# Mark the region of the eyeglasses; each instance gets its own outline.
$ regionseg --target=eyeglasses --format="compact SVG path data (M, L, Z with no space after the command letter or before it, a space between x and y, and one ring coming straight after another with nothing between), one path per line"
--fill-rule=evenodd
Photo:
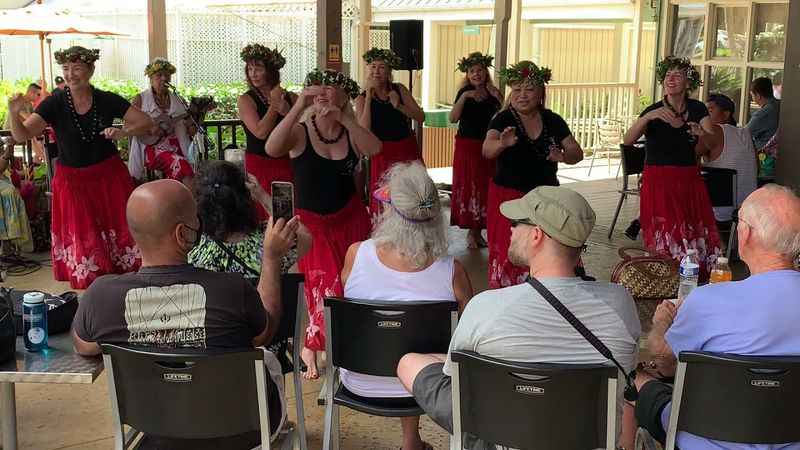
M513 228L519 225L538 226L535 224L527 219L512 219L511 221L510 219L511 227Z

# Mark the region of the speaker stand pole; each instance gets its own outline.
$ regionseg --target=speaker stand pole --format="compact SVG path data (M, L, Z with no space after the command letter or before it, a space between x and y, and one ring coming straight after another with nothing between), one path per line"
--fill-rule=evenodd
M423 127L424 122L418 122L414 120L411 122L416 126L412 127L412 128L415 133L418 148L420 152L420 157L422 158ZM413 69L408 69L409 77L409 93L413 99Z

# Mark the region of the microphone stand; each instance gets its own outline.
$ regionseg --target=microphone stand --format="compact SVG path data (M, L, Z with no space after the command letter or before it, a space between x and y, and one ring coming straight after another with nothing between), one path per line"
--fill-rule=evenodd
M190 106L182 96L177 92L177 88L170 83L165 83L165 84L179 100L183 106L196 129L196 133L201 135L202 141L202 146L198 150L198 160L202 153L207 153L207 146L209 142L207 131L203 125L198 122L190 110ZM205 156L207 160L207 154L201 156ZM195 139L196 135L191 138ZM186 150L188 154L188 149L186 149Z

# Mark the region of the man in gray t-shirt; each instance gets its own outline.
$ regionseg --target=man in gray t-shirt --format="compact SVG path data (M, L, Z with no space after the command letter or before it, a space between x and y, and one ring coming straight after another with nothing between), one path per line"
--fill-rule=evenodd
M581 251L595 224L595 213L583 197L574 191L560 187L543 186L533 190L520 199L502 203L500 212L511 220L512 232L509 257L514 264L530 267L530 275L536 278L605 344L628 372L635 364L640 326L633 299L623 287L609 283L584 281L574 276L574 268L579 259ZM611 363L588 342L540 295L527 282L516 286L482 292L468 303L450 343L450 350L470 350L486 356L513 361L586 364ZM399 363L397 376L430 417L452 434L451 360L448 355L407 354Z

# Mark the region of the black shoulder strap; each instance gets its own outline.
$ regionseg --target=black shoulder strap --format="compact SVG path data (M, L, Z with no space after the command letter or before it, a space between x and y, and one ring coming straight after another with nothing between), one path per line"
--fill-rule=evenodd
M635 401L638 396L638 392L632 382L631 377L614 357L609 348L601 341L557 298L538 280L530 276L528 276L526 281L557 311L600 353L605 357L613 362L623 374L626 380L625 398L629 401Z
M247 272L257 277L260 277L260 273L251 267L239 257L221 241L215 238L212 238L216 245L222 249L226 254L238 264Z

